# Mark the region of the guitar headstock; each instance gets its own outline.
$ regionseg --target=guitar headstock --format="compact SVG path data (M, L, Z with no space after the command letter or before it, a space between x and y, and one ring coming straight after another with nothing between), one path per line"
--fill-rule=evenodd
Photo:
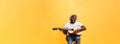
M58 30L58 28L52 28L52 30Z

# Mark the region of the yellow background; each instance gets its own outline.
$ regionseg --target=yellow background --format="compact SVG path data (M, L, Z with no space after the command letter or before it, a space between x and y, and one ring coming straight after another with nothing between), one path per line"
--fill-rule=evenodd
M77 20L79 21L87 27L87 29L83 34L81 37L81 44L120 44L120 9L120 1L118 0L0 0L0 44L67 44L67 43L65 39L65 35L63 35L63 33L59 31L53 31L52 28L55 27L64 27L64 24L69 21L69 16L73 14L77 14L78 15L78 19Z

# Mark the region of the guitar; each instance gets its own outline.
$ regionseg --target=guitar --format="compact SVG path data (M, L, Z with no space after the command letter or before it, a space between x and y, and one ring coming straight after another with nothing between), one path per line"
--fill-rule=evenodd
M59 30L68 31L68 34L73 34L75 30L82 28L80 27L75 27L74 29L70 29L60 28L53 28L53 30ZM80 32L74 33L77 35L81 35L82 34L81 30Z

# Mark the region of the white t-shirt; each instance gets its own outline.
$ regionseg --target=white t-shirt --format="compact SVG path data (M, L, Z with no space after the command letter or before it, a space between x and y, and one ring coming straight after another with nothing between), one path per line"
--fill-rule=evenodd
M64 28L67 29L75 29L77 27L82 28L80 27L84 25L82 24L81 23L76 21L74 24L69 23L71 22L66 23ZM82 32L78 34L76 35L81 35L82 33Z

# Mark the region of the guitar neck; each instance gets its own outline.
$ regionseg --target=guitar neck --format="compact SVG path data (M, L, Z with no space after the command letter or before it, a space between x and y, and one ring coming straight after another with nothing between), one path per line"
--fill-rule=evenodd
M60 28L53 28L53 30L61 30L65 31L69 30L73 30L74 29L70 29Z

